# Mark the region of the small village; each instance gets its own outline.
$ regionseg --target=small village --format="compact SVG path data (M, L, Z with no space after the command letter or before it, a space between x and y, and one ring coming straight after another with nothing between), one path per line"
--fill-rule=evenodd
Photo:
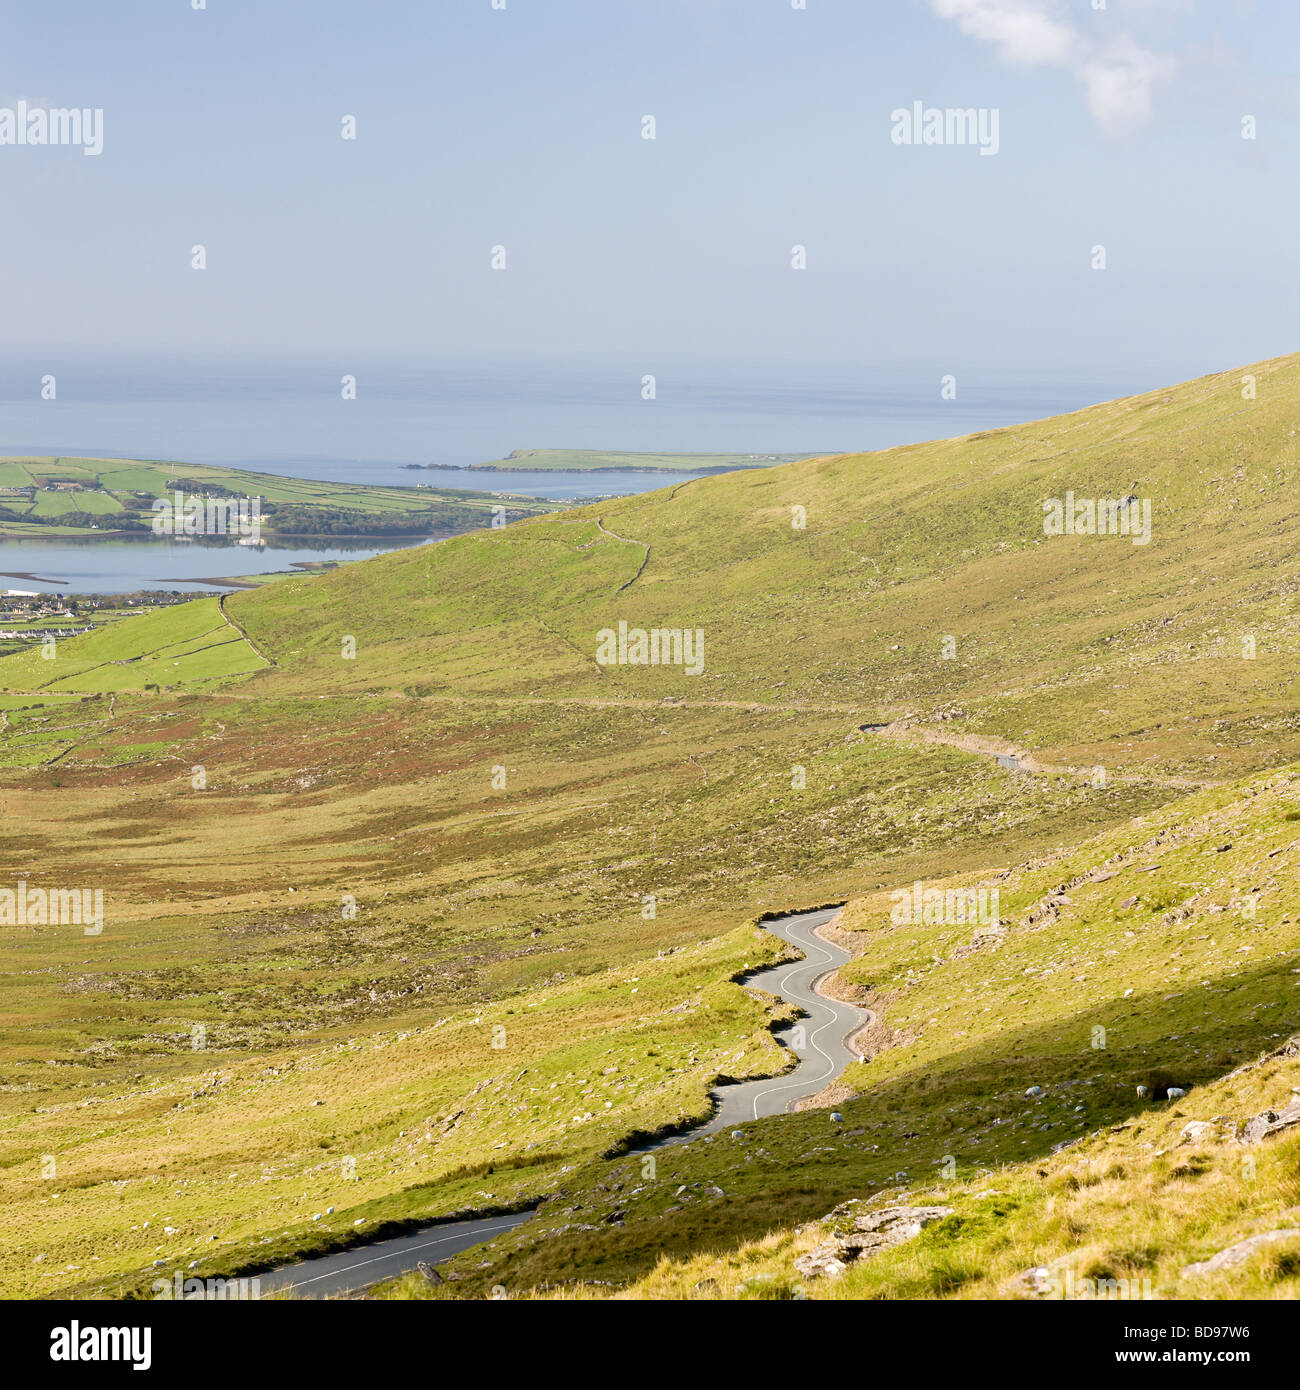
M96 623L86 620L90 615L99 614L112 619L140 615L149 609L184 602L192 596L161 591L136 593L131 595L63 595L9 588L0 593L0 642L42 642L52 639L66 639L93 631Z

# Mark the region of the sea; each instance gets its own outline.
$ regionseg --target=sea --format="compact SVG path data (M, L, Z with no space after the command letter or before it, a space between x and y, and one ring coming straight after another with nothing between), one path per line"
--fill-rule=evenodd
M1179 378L1154 372L935 365L610 359L592 362L455 358L349 361L343 358L268 360L124 356L109 358L44 350L0 356L0 456L86 456L219 464L301 478L412 487L417 484L579 501L647 491L693 475L638 472L467 471L518 449L556 448L643 452L723 452L806 454L871 450L1029 421L1165 385ZM245 547L88 538L0 541L0 587L106 595L148 588L212 592L214 580L371 557L395 544ZM42 399L42 382L53 375L55 399ZM355 399L345 399L344 378L355 381Z

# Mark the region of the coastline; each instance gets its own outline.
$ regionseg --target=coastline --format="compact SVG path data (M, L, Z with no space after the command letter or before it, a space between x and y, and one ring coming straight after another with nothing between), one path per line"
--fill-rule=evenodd
M690 478L739 471L749 471L778 466L772 463L760 463L717 466L695 469L660 467L641 465L605 465L587 468L564 467L554 469L521 463L517 467L500 464L450 465L431 464L427 465L401 464L402 469L414 471L449 471L463 473L531 473L538 472L579 473L586 475L638 473Z

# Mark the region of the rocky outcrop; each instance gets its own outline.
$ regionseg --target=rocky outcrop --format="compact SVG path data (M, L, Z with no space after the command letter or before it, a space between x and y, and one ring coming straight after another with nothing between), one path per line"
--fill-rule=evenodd
M1280 1110L1267 1109L1254 1116L1246 1122L1239 1137L1240 1142L1248 1145L1258 1143L1263 1140L1300 1124L1300 1098Z
M1220 1251L1208 1260L1191 1264L1182 1268L1180 1272L1183 1277L1196 1277L1216 1272L1242 1263L1261 1248L1276 1242L1300 1237L1300 1228L1284 1228L1252 1236Z
M833 1277L843 1273L851 1263L914 1238L927 1226L950 1215L953 1208L938 1206L919 1207L897 1206L869 1209L863 1200L857 1198L838 1207L813 1228L832 1237L811 1252L796 1259L794 1268L806 1278Z

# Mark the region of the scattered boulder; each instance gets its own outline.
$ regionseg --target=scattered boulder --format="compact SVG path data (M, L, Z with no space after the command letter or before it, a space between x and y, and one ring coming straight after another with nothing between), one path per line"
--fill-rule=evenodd
M1213 1136L1216 1132L1216 1125L1210 1121L1192 1121L1185 1125L1180 1135L1180 1143L1195 1143Z
M1300 1238L1300 1228L1283 1228L1250 1237L1220 1251L1208 1260L1185 1266L1180 1272L1183 1277L1196 1277L1212 1273L1241 1264L1258 1250L1272 1243L1293 1238Z
M1268 1109L1261 1112L1247 1121L1239 1137L1242 1144L1255 1144L1264 1139L1300 1124L1300 1100L1295 1100L1281 1110Z
M1015 1282L1026 1291L1037 1297L1044 1297L1056 1293L1060 1286L1055 1264L1034 1267L1024 1271L1017 1277Z
M806 1278L832 1277L841 1273L854 1261L914 1238L928 1225L951 1215L952 1208L939 1206L921 1207L895 1206L865 1210L862 1198L838 1206L820 1224L833 1238L795 1261L795 1269Z
M837 1245L832 1243L822 1246L810 1253L797 1258L795 1262L795 1268L804 1278L811 1279L827 1277L837 1277L848 1269L847 1263L839 1257Z
M443 1277L435 1268L423 1261L417 1263L417 1269L420 1275L428 1282L433 1285L440 1285L444 1283Z

